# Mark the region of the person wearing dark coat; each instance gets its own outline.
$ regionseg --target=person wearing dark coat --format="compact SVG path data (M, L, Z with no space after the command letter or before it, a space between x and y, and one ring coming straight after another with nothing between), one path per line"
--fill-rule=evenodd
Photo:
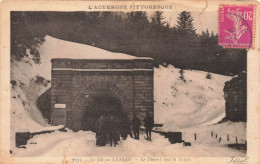
M96 129L96 145L99 146L105 146L106 144L106 131L104 130L106 125L105 126L106 119L104 115L101 115L98 120L97 122Z
M133 130L135 139L139 140L139 132L141 123L140 119L135 116L137 115L134 115L133 122Z
M114 143L115 148L118 143L119 140L120 142L120 125L119 127L120 124L119 119L116 117L115 116L113 123L113 128L114 126L112 134L113 139L112 137L112 139Z
M114 146L117 147L115 146L119 143L117 143L120 139L119 129L118 125L119 127L119 120L115 117L116 116L110 115L108 120L107 123L108 134L110 143L110 146L112 146L114 142Z
M144 125L146 130L147 140L150 140L151 142L151 131L154 125L154 121L152 117L151 118L149 114L147 111L147 115L145 119L144 120Z
M120 125L121 123L121 129L120 131L122 139L125 140L127 138L128 134L132 137L133 137L130 129L130 122L127 117L128 116L124 115L121 117Z

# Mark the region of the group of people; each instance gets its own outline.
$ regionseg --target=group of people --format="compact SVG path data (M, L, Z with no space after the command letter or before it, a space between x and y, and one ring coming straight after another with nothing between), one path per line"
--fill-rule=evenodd
M134 137L135 139L139 140L139 133L141 124L141 120L135 115L132 121L132 126L126 115L123 115L119 118L115 115L111 113L104 113L104 114L100 116L97 122L96 131L96 145L99 146L105 146L108 141L112 147L114 143L114 146L118 145L118 141L120 141L120 135L124 141L126 139L128 135L132 138ZM152 118L150 116L148 112L147 115L144 120L144 126L146 130L147 140L151 140L151 131L153 127L154 122ZM131 126L133 131L134 136L132 135Z
M107 141L109 140L112 147L113 142L115 147L120 139L120 134L119 127L120 123L118 118L111 114L107 113L103 114L105 115L101 115L97 122L96 135L96 145L101 146L105 146Z

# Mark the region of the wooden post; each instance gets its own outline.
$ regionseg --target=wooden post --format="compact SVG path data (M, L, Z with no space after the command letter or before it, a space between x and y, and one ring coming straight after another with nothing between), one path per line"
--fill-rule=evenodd
M194 135L195 140L197 140L197 137L195 132Z
M229 134L227 134L227 141L229 141Z
M221 141L221 137L219 137L219 144Z
M216 137L217 139L217 135L216 133Z
M238 144L238 138L236 136L236 144Z
M213 131L211 131L211 137L213 137Z

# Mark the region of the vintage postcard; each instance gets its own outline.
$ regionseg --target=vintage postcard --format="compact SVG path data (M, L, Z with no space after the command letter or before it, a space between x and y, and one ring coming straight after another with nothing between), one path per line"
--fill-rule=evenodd
M0 141L0 163L71 163L76 164L99 163L163 163L256 164L260 164L260 123L259 94L260 88L259 1L179 1L168 0L164 1L1 1L1 74L0 86L1 90Z

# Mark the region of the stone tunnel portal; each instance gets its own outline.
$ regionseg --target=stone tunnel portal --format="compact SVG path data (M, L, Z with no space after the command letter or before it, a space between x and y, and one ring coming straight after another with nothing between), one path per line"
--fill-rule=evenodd
M133 118L134 114L143 122L143 121L148 111L153 118L154 112L153 81L153 59L149 58L137 58L130 59L57 59L52 59L51 102L51 123L54 125L64 125L74 131L83 130L90 130L95 131L95 124L100 115L106 112L111 112L118 115L124 115L131 122Z

